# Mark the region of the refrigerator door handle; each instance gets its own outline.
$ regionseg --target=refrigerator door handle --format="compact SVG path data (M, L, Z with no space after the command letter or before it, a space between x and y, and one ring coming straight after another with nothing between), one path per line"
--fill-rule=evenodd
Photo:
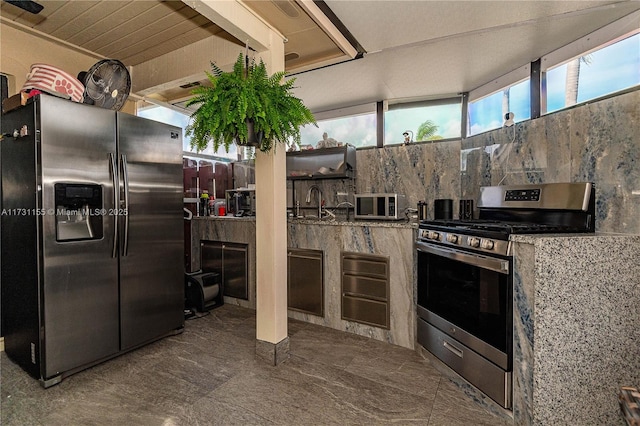
M125 220L124 226L123 245L123 250L122 255L127 257L128 251L128 244L129 222L129 185L128 176L126 155L122 154L121 157L121 162L123 175L124 191L124 209L123 213Z
M112 175L113 191L113 207L117 210L119 202L119 188L117 176L117 167L115 155L113 153L109 153L110 171ZM118 223L119 221L117 215L111 215L114 219L113 246L112 251L112 258L117 257L118 237Z

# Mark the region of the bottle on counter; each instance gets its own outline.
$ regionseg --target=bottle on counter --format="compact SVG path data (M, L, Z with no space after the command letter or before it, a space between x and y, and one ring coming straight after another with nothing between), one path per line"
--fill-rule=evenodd
M200 202L199 215L202 216L208 216L209 212L208 211L209 197L208 193L204 192L203 192L200 197Z

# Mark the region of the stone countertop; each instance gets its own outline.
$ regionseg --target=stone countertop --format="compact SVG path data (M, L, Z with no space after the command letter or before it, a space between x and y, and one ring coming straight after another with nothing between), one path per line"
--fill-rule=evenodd
M398 221L383 221L385 220L376 221L356 220L350 221L330 219L325 219L319 220L316 218L288 218L288 224L313 225L340 226L345 226L360 227L364 226L371 227L397 228L410 229L418 229L418 222L402 220ZM241 217L229 216L194 216L193 219L204 220L216 220L220 221L225 220L255 221L257 218L250 216Z
M355 220L351 221L339 220L331 220L327 219L319 220L315 218L289 218L288 220L289 224L316 225L339 226L347 226L360 227L364 226L371 227L398 228L418 229L418 222L413 222L404 220L394 221L389 221L381 220L377 221L371 220Z
M566 233L544 234L515 234L510 236L510 241L528 244L534 244L538 241L545 240L551 240L573 238L597 238L601 239L606 238L629 238L640 237L631 234L603 233L597 232L595 233Z
M237 217L232 215L222 216L195 216L194 214L193 219L204 220L223 220L246 221L255 221L255 216L247 216Z

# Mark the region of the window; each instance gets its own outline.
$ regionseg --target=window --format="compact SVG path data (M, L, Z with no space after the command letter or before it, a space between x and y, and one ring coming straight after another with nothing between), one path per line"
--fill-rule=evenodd
M634 34L614 43L590 52L547 70L546 74L547 90L547 112L553 112L583 102L635 86L640 84L640 34Z
M357 148L370 147L376 147L376 117L375 113L368 113L358 115L321 120L317 120L318 127L311 125L307 125L301 129L301 146L311 146L315 148L325 139L334 139L336 142L344 144L349 143Z
M196 153L190 148L190 140L185 134L185 129L189 122L190 116L186 113L182 113L170 108L155 105L149 107L139 108L137 115L146 118L172 125L182 128L183 132L183 151ZM229 159L236 160L238 156L236 145L232 144L229 148L228 154L224 147L220 147L217 152L213 152L212 145L203 151L199 153L224 159Z
M518 122L531 118L530 95L530 78L518 83L469 103L468 112L468 119L469 123L468 134L473 135L502 127L504 121L504 117L507 112L513 112L515 117L514 121Z
M407 137L412 141L429 141L454 138L459 138L461 131L461 99L456 98L434 101L429 101L393 104L389 106L389 110L385 112L384 145L400 144L405 141L404 133L408 133Z

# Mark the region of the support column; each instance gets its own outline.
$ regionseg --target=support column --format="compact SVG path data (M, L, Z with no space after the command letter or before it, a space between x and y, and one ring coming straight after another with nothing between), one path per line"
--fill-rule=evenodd
M287 239L288 229L286 213L286 146L280 143L275 151L268 154L257 151L256 156L256 276L256 356L276 366L289 357L289 344L287 328ZM267 66L269 74L284 69L284 44L281 38L272 33L269 51L259 53Z
M256 152L256 317L256 355L275 366L288 358L289 346L287 331L287 231L286 204L286 145L280 145L276 151L268 154ZM239 40L247 42L265 62L269 74L284 70L284 37L244 5L242 1L182 0L187 4L220 26Z

